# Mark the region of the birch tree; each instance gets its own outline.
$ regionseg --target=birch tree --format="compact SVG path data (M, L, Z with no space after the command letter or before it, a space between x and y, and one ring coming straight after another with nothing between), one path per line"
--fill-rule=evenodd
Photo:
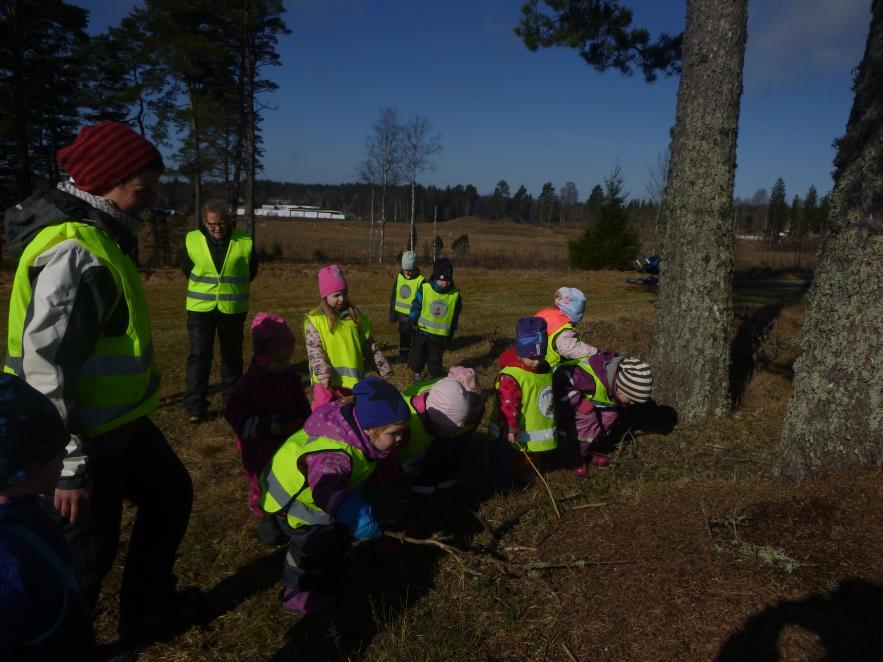
M365 152L367 170L372 178L381 189L380 214L380 234L378 256L378 262L382 263L384 254L385 242L386 202L388 188L397 184L402 178L403 152L402 125L396 108L391 106L382 109L372 127L372 131L366 139Z
M416 240L415 207L415 195L418 175L434 168L433 157L442 151L441 134L431 135L431 122L425 117L416 113L403 128L404 159L411 190L411 198L409 244L409 250L415 250Z

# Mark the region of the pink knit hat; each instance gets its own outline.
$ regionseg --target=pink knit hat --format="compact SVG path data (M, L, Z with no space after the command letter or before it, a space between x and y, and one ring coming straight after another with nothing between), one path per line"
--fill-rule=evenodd
M332 264L321 269L318 273L318 281L320 296L324 298L335 292L346 290L348 286L341 269L338 265Z
M482 411L482 399L478 393L468 389L464 385L458 378L448 377L437 382L431 388L426 399L426 408L429 419L444 432L454 432L467 425L477 423Z
M470 392L480 395L481 391L477 375L474 369L461 366L453 366L449 371L447 376L457 380Z
M294 347L295 339L283 317L268 312L258 312L253 319L251 327L255 364L261 367L267 367L282 350Z

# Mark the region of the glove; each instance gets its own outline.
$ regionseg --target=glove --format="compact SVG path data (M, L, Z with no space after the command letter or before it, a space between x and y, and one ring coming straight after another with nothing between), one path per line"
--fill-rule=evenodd
M383 531L374 517L373 508L363 499L353 493L342 503L335 514L335 518L348 528L352 537L358 540L376 540L382 537Z

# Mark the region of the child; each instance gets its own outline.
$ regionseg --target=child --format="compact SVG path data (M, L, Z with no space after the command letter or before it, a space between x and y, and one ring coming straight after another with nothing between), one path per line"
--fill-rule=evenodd
M586 296L577 288L562 287L557 290L555 295L554 306L542 309L535 315L546 320L548 337L548 347L545 359L553 371L562 360L587 358L597 353L597 348L581 341L573 327L583 319L586 303Z
M9 374L0 374L0 660L38 659L91 659L94 644L89 615L86 610L74 575L72 553L51 513L39 494L53 494L60 474L65 445L69 438L58 412L48 399L19 378Z
M581 477L587 476L586 459L594 466L604 467L609 464L608 455L597 451L610 441L609 436L620 416L620 409L634 403L643 403L649 401L652 390L653 378L650 366L640 360L609 352L601 352L587 359L562 363L555 372L554 379L555 400L559 427L564 434L578 439L581 462L575 473Z
M339 572L339 564L353 540L376 540L383 536L372 507L358 492L374 471L377 462L387 457L408 440L410 411L396 388L382 379L370 377L357 383L352 390L354 401L332 402L318 408L307 420L303 430L290 437L276 453L261 478L261 507L268 513L278 514L281 527L290 540L282 577L284 586L280 596L285 610L292 613L316 614L334 607L333 579Z
M390 298L389 321L394 322L398 321L400 345L398 357L395 362L402 364L407 364L412 341L413 330L409 314L410 314L411 305L420 286L425 280L417 269L417 257L414 251L406 251L402 254L401 263L401 270L397 275Z
M397 458L407 476L412 477L411 492L415 494L431 494L439 490L444 491L453 489L458 480L460 461L466 440L481 420L484 405L475 370L455 365L446 378L414 384L402 392L411 413L410 421L411 435L409 443L398 451Z
M501 463L500 482L504 488L517 483L529 483L532 478L532 469L528 466L523 452L542 453L556 449L556 442L551 370L545 359L548 341L545 320L539 317L519 318L516 327L516 345L502 354L499 360L500 371L495 382L498 398L498 407L489 426L489 432L497 441L498 457Z
M318 273L318 282L321 299L319 307L307 314L304 320L304 328L313 394L312 409L350 394L353 386L365 375L365 355L372 355L378 372L383 378L391 373L391 369L371 334L371 320L352 305L348 298L348 285L339 266L334 264L323 268Z
M278 544L284 540L274 517L266 514L259 506L260 489L258 481L260 473L286 438L301 428L311 410L300 379L291 364L291 356L296 342L283 317L264 312L258 312L252 322L253 359L245 374L238 380L226 405L224 415L234 432L245 472L250 484L248 502L254 516L260 520L258 527L259 538L266 544Z
M453 281L453 266L448 258L439 258L434 262L432 276L418 288L410 310L411 324L418 329L414 336L410 359L415 381L420 381L423 366L427 364L430 378L443 377L442 358L447 340L451 338L456 330L462 305L462 298Z

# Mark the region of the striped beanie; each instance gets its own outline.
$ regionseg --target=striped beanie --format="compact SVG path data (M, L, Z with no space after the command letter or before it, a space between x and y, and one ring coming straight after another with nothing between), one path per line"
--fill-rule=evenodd
M58 162L71 177L78 189L97 195L105 194L149 165L155 163L162 169L162 156L154 145L127 125L116 121L105 120L92 125L82 127L75 141L57 152Z
M645 403L650 399L653 383L652 371L649 365L635 358L624 358L619 365L615 382L618 391L626 395L635 403Z

